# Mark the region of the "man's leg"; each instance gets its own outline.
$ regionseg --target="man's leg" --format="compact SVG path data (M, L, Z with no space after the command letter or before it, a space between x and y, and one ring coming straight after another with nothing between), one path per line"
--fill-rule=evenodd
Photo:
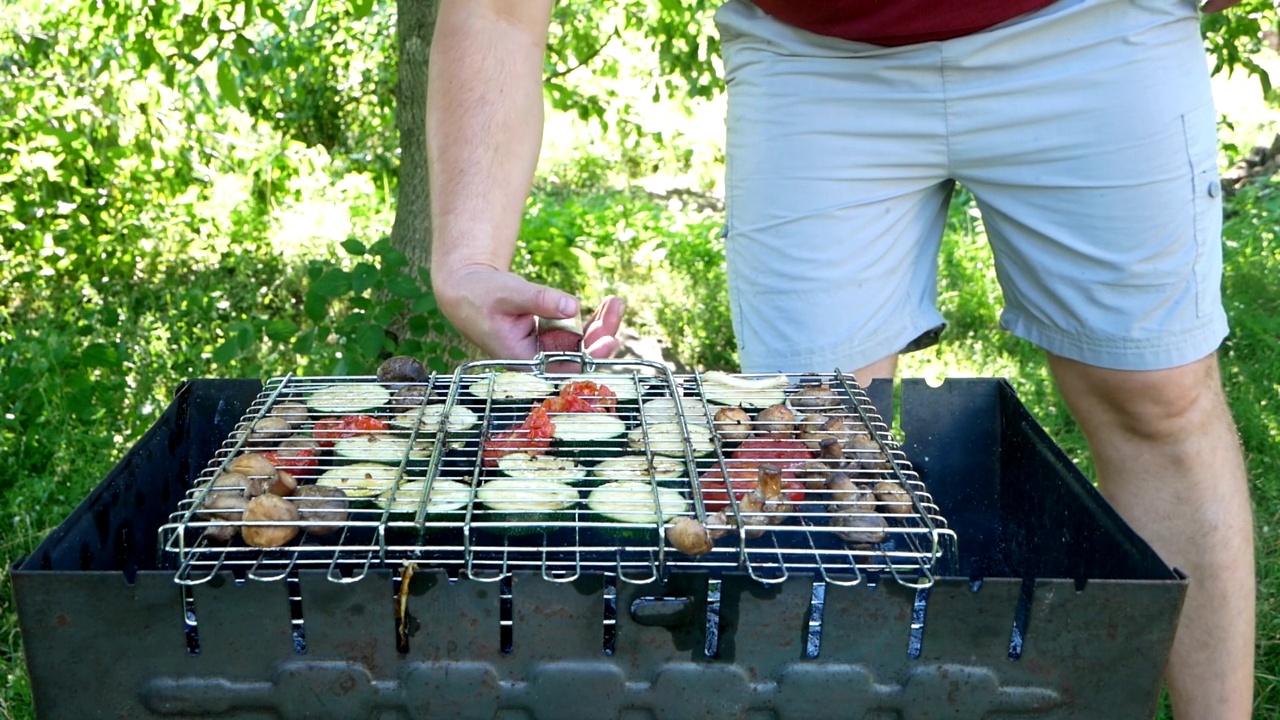
M1178 720L1243 720L1251 716L1254 671L1255 593L1252 517L1242 453L1221 385L1216 354L1175 369L1140 372L1108 370L1049 355L1050 365L1066 400L1089 440L1102 492L1128 523L1154 547L1165 561L1188 574L1190 583L1166 676Z

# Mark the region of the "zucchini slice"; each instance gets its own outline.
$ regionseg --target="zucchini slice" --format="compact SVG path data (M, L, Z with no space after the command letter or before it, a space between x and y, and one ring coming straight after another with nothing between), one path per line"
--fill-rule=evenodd
M335 440L333 449L338 461L352 463L373 462L397 466L407 455L410 466L429 462L434 438L429 437L412 443L410 438L379 434L361 434Z
M508 477L541 480L551 480L571 485L578 485L584 483L588 473L574 459L522 452L515 452L500 457L497 461L498 470Z
M649 481L656 479L661 483L666 480L679 479L686 477L684 461L671 457L654 456L651 461L644 455L626 455L604 460L591 469L592 474L601 479L608 481Z
M562 413L551 415L551 420L554 426L553 439L559 449L576 454L582 459L587 460L621 454L626 451L625 435L626 431L626 423L615 415L597 412L581 412L579 413Z
M682 410L687 423L711 426L714 410L708 412L707 404L697 398L682 396L678 399L670 397L659 397L644 402L641 409L644 416L652 423L676 422Z
M357 499L372 498L383 493L393 487L400 475L397 467L376 463L365 462L347 465L328 470L317 479L316 485L338 488L343 491L348 498Z
M591 513L591 520L606 524L600 530L632 537L655 534L659 523L664 523L676 516L689 513L691 508L689 501L677 489L661 487L656 488L647 482L635 481L615 481L597 487L588 495L587 506Z
M417 443L424 447L430 447L434 442L441 427L444 405L428 405L419 416L419 409L415 408L399 414L388 422L394 429L412 433L416 419L418 426ZM463 446L471 432L479 423L479 414L464 406L455 405L450 409L448 425L450 449Z
M352 414L380 408L388 404L392 393L382 385L374 383L347 383L325 386L311 393L306 399L306 405L314 413L320 415L339 415Z
M474 521L497 524L484 526L490 531L508 534L522 534L554 531L558 524L573 520L573 513L569 511L581 500L578 491L569 484L549 479L519 478L506 477L489 480L476 491L476 499L487 508L487 512L472 516Z
M534 403L554 393L556 389L552 382L531 373L519 372L503 372L490 375L468 386L467 391L471 396L482 400L492 397L493 402L504 403Z
M472 496L471 485L455 480L437 478L432 484L424 519L429 522L460 521L464 518L467 505ZM375 501L380 508L388 510L394 515L415 515L422 503L423 495L427 488L426 480L417 480L401 484L398 488L389 488L376 497Z
M718 371L709 371L702 374L702 392L707 401L723 405L739 405L745 408L760 409L785 402L786 390L790 382L786 375L778 375L756 378L733 375Z
M680 458L685 456L684 430L678 421L656 422L633 429L628 435L628 445L633 451L642 452L647 448L655 454ZM706 455L714 452L715 446L712 429L705 425L690 423L686 424L694 457Z

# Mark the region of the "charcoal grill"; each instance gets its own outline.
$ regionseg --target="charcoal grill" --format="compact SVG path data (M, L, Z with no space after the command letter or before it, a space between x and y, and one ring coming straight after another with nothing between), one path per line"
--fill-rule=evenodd
M161 531L160 548L176 565L179 584L201 584L221 569L239 566L253 579L283 579L296 567L321 567L337 582L354 582L372 568L414 564L465 571L470 579L497 581L518 570L536 571L549 580L566 582L585 572L606 572L626 582L646 584L681 569L742 570L763 583L784 582L792 573L815 574L824 582L855 585L880 572L914 588L932 585L934 565L956 539L866 394L844 374L743 378L742 387L714 384L708 375L674 376L661 364L592 360L592 373L525 376L542 366L480 361L419 383L396 383L396 396L367 409L369 390L383 388L373 377L284 377L270 380ZM511 486L494 492L506 506L532 502L545 467L517 463L505 468L485 450L500 436L521 424L533 406L569 383L600 380L610 391L611 416L622 419L626 436L591 439L566 453L530 437L505 441L506 458L556 458L581 494L613 477L607 460L620 455L636 462L627 469L654 493L652 510L642 503L626 503L615 517L594 513L580 501L529 522L492 509L476 498L499 479ZM366 469L378 495L396 503L351 502L347 519L323 522L326 539L266 552L257 547L208 540L214 530L243 530L247 521L237 512L218 518L201 509L222 491L217 481L237 457L264 452L304 480L347 475L351 467ZM763 457L786 471L788 508L754 514L734 511ZM334 416L305 411L318 394L367 424L316 457L298 458L298 442L321 433L316 426ZM733 426L746 436L739 441L703 443L708 436L724 437L717 408L774 408L803 391L805 401L784 433L757 419ZM665 541L667 513L698 520L716 534L731 535L705 555L693 558L670 549ZM451 513L427 513L444 483L467 486L467 502ZM844 543L836 518L860 524L875 520L881 540ZM498 398L493 383L498 378L537 378L529 397ZM823 478L842 471L852 490L834 499ZM896 504L878 498L871 490L880 481L904 492ZM835 460L820 458L819 438L829 437L844 449ZM594 414L551 411L547 418L558 426ZM261 433L264 419L284 416L289 427ZM808 428L808 443L795 439L793 427ZM819 424L836 417L839 429L819 431ZM713 494L726 512L716 516L709 504ZM723 477L730 477L735 492L726 492ZM302 518L284 524L316 526ZM509 533L530 530L530 539Z
M268 381L196 380L185 384L161 418L81 506L11 573L36 704L41 717L805 718L956 717L1141 718L1154 710L1186 583L1119 519L1039 428L1003 380L904 381L899 426L891 431L892 392L884 382L864 390L839 372L785 378L789 389L822 385L837 402L853 450L842 467L859 483L887 479L908 492L911 506L838 508L819 478L831 468L809 455L795 462L796 496L782 519L733 512L735 492L718 527L703 481L709 472L733 473L731 444L695 453L691 425L715 422L705 405L671 413L680 428L679 475L661 479L689 498L682 513L724 533L708 554L694 557L672 548L661 521L635 524L594 517L581 503L539 521L534 533L507 535L474 496L455 518L429 512L430 488L400 514L380 504L354 504L332 533L273 548L210 542L205 531L246 521L208 517L199 510L230 461L246 452L285 452L290 435L254 435L258 421L324 387L372 385L372 378L279 378ZM409 423L407 448L427 447L426 457L395 457L391 488L456 476L478 489L493 476L482 455L493 434L517 425L528 409L465 392L501 368L478 363L421 384L444 408L470 407L481 420L467 430ZM705 377L605 367L635 386L635 404L618 408L650 461L660 444L644 430L662 419L642 405L655 398L706 397ZM873 512L885 517L885 537L874 543L845 543L830 522L840 512ZM340 462L326 451L298 473L311 481ZM381 413L426 411L410 404Z

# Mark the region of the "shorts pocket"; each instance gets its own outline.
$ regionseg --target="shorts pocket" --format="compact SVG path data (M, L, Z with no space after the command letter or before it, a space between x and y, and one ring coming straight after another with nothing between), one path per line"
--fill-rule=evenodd
M1194 216L1195 252L1194 268L1196 311L1198 318L1218 311L1222 269L1221 233L1222 229L1222 189L1217 163L1216 114L1211 102L1181 116L1187 151L1187 161L1191 170L1191 203Z

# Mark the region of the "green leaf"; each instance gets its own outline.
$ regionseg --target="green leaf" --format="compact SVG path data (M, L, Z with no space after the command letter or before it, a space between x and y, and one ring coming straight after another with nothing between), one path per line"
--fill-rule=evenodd
M360 20L369 16L373 7L373 0L352 0L352 11L355 19Z
M410 333L417 336L424 336L429 334L431 328L431 324L428 318L418 315L413 315L408 320L407 326Z
M234 337L227 339L214 350L211 358L214 363L220 365L226 365L232 362L239 354L239 350Z
M331 299L339 297L352 291L352 279L348 273L338 268L332 268L327 270L318 278L313 281L311 290L324 298Z
M352 269L350 274L352 287L352 291L357 294L361 294L373 287L376 283L378 279L379 273L378 269L368 262L361 262Z
M368 251L366 245L358 239L353 238L349 238L340 243L341 247L347 252L352 255L365 255Z
M298 325L290 320L281 318L269 321L266 325L265 332L268 338L276 342L284 343L290 341L298 331Z
M367 358L376 358L382 351L387 341L387 337L382 327L372 323L367 323L360 326L355 333L354 343L363 356Z
M235 107L241 107L240 89L235 68L229 59L224 59L219 62L217 70L217 81L219 89L224 99L231 105Z
M427 293L423 293L414 299L411 312L416 315L422 315L437 310L438 306L433 294Z
M81 361L85 367L94 368L114 368L120 365L120 357L116 348L105 343L94 343L85 347L81 354Z
M413 279L414 278L402 273L391 277L387 283L387 288L390 293L395 296L406 299L413 299L418 297L422 294L422 290Z
M314 292L307 292L304 301L304 313L306 317L314 322L318 323L322 321L327 317L328 311L328 300L318 293Z

